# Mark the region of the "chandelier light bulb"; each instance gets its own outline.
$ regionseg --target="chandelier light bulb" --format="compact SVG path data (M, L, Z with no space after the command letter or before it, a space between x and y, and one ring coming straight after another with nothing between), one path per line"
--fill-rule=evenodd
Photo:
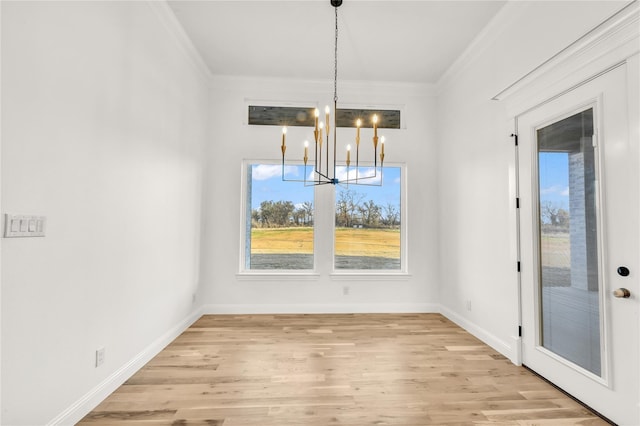
M377 146L377 137L378 139L377 129L378 117L375 113L372 118L374 130L374 147Z
M285 125L282 129L282 141L281 150L283 158L283 162L286 149L286 138L287 128Z

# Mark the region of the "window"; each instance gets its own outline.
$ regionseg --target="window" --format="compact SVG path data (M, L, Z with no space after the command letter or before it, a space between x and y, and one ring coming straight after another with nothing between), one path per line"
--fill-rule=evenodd
M334 268L338 270L401 270L401 167L385 167L383 186L352 185L344 187L336 186Z
M306 273L315 272L315 265L333 265L333 272L350 274L373 271L394 274L406 273L403 208L404 166L385 166L383 174L383 186L345 185L306 186L301 182L282 182L282 164L246 161L243 169L245 194L243 244L241 250L241 272L253 273L296 272ZM286 177L294 179L303 177L304 165L285 165ZM332 252L314 253L315 239L320 247L333 248ZM316 224L316 215L323 217L322 223ZM317 207L315 202L316 196L319 201Z
M311 270L315 267L313 249L314 243L314 193L313 188L281 181L282 166L273 164L249 163L245 165L246 177L246 190L244 248L244 270ZM303 166L286 166L288 175L302 175Z
M300 145L298 155L299 164L287 163L284 170L281 163L271 162L245 161L243 171L243 226L241 250L241 273L263 273L283 272L298 275L316 271L316 264L326 273L349 275L374 271L392 274L404 274L406 270L404 205L404 167L385 163L382 186L372 185L341 185L305 186L304 179L313 181L311 174L313 166L305 168L302 164L304 148ZM300 106L272 106L252 103L248 104L248 124L252 126L287 126L302 140L312 140L315 120L313 103ZM355 128L357 119L377 115L379 129L401 129L401 109L339 108L336 112L336 128ZM362 165L374 160L360 157L360 177L369 175L373 170ZM355 168L348 169L338 166L342 173L355 173ZM362 128L373 126L371 120L364 119ZM283 182L282 177L284 171L287 179L299 182ZM274 139L274 153L278 152Z
M289 107L248 105L248 125L291 126L299 126L314 127L314 107ZM355 127L356 119L364 117L371 117L374 113L379 116L378 129L401 129L401 110L338 108L337 125L340 128ZM364 120L362 128L371 127L371 123L367 120Z

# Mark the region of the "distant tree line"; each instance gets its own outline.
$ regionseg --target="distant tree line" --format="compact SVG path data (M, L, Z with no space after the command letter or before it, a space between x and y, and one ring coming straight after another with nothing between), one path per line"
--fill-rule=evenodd
M390 203L382 206L377 204L372 200L366 201L366 194L361 194L351 190L339 191L336 203L335 222L338 227L394 228L400 226L400 210L398 206ZM252 210L252 227L269 228L307 226L312 226L314 222L313 204L310 200L296 207L291 201L271 201L261 201L260 208Z
M542 226L544 231L551 232L568 232L570 227L570 216L569 211L560 207L554 203L548 201L541 204L540 211Z
M346 190L338 193L338 198L336 202L335 222L337 227L348 227L361 226L369 228L391 228L398 227L400 223L400 211L399 207L393 204L389 203L383 206L378 205L371 199L366 202L366 194L362 194L352 190Z
M313 203L309 201L303 203L298 208L290 201L270 201L261 201L260 208L252 210L252 226L266 228L298 226L313 226Z

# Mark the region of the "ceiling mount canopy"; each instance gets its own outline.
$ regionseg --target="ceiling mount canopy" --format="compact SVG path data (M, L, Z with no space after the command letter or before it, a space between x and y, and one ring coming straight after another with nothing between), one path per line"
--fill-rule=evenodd
M373 125L373 166L361 166L359 158L360 130L362 123L362 118L356 119L355 152L355 167L351 167L351 145L347 145L345 166L341 166L338 171L337 154L337 103L338 99L337 90L338 66L338 7L342 4L342 0L330 0L330 4L335 8L334 71L333 148L333 162L329 165L331 135L330 130L330 123L331 111L329 106L325 106L325 123L319 121L320 112L316 107L314 111L315 121L314 135L315 143L315 154L313 160L313 170L312 174L307 174L307 165L309 158L309 142L304 140L304 179L291 179L286 177L285 156L287 126L282 128L282 180L302 182L309 186L331 184L350 184L374 186L382 186L382 177L384 157L384 136L381 137L380 165L378 167L378 117L375 113L370 119ZM323 130L326 126L326 144L323 135ZM325 156L323 164L323 143L325 147ZM341 174L344 178L338 178Z

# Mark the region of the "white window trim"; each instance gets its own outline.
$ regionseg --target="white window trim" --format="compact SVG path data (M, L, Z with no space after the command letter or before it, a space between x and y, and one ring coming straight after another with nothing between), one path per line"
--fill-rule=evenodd
M335 198L336 192L333 188L331 200L333 208L331 210L332 226L324 233L317 233L318 213L316 208L318 201L318 191L314 191L314 238L313 269L305 270L290 269L286 270L255 270L245 269L246 256L247 221L247 167L252 164L268 164L281 165L280 161L274 160L244 159L241 166L241 212L239 220L239 268L235 278L240 280L257 281L297 280L314 281L319 279L323 274L318 269L318 247L326 247L328 243L322 236L330 234L331 260L331 270L327 272L331 280L340 281L348 280L365 281L386 281L407 280L412 277L408 272L408 219L407 196L408 192L407 177L408 173L406 163L387 163L386 167L396 167L401 169L401 198L400 202L401 218L401 264L399 270L368 270L335 269ZM323 197L323 202L327 202L327 197Z

